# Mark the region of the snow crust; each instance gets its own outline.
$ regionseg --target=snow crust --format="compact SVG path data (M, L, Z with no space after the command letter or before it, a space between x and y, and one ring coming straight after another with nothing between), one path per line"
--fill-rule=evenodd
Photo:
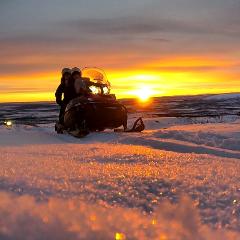
M200 224L200 220L192 206L190 201L185 199L178 205L163 204L155 210L154 214L144 215L135 209L128 209L119 207L111 208L107 208L99 205L92 205L74 200L63 200L51 198L47 203L38 203L31 197L26 196L17 198L7 194L0 194L1 201L0 210L4 217L0 219L1 223L0 232L0 239L57 239L61 240L90 239L139 239L146 240L151 239L155 240L160 239L217 239L221 240L230 239L236 239L237 234L224 231L225 230L214 231Z
M91 134L83 139L77 139L64 135L57 135L53 130L53 125L44 125L40 127L25 126L21 125L8 129L0 126L0 239L177 239L240 239L240 233L240 144L240 118L228 116L220 119L212 118L185 119L181 118L159 118L145 119L147 128L145 132L132 134L114 133L110 131Z

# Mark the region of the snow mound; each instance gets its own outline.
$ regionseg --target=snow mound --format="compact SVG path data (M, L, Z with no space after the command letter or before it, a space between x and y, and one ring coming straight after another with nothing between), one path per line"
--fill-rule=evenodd
M207 146L216 148L224 150L231 150L240 152L240 122L237 121L230 124L222 123L195 124L182 126L181 127L177 126L173 126L166 129L156 131L150 135L152 135L158 138L164 139L175 140L181 141L186 143L192 143L203 146Z
M100 204L91 205L75 200L63 200L51 198L47 203L37 203L32 197L26 196L16 198L14 196L4 193L0 193L0 238L9 240L22 239L43 239L48 240L52 239L65 240L87 239L91 240L102 239L111 239L122 240L126 239L137 240L145 240L149 239L153 240L162 239L187 240L216 239L222 240L229 239L236 239L237 235L231 232L213 230L201 224L197 213L191 201L187 199L183 199L179 205L171 205L167 203L161 205L150 215L144 214L136 210L117 207L118 208L106 208Z

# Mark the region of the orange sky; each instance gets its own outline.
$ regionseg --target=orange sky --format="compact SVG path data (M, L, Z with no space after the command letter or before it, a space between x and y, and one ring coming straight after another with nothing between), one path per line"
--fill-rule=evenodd
M54 100L54 93L60 81L60 74L61 68L79 66L79 67L94 66L105 70L112 85L112 93L116 93L119 98L134 97L139 93L139 89L145 89L154 96L179 95L234 92L240 92L240 49L239 45L240 29L240 4L233 0L214 0L210 1L184 0L161 1L155 0L133 0L125 2L105 0L101 1L93 0L86 2L71 0L67 2L62 0L42 1L35 1L25 0L21 5L16 1L6 1L0 2L0 47L1 51L0 66L0 102L45 101Z
M146 89L151 90L151 95L156 96L189 95L211 93L240 92L240 88L238 71L234 71L236 67L234 63L231 59L220 59L208 57L193 57L179 56L174 58L167 58L160 61L150 62L128 69L107 69L106 72L112 85L112 93L114 93L120 98L135 97L139 89ZM8 85L7 89L2 88L0 98L0 102L45 101L54 100L54 92L60 80L60 71L45 72L15 75L4 75L0 83Z

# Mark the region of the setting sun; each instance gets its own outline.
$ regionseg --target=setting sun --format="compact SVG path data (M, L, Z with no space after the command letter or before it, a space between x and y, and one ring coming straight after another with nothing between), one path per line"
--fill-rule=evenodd
M135 91L135 94L138 99L143 102L145 102L149 100L149 98L153 96L153 92L152 89L145 87L143 87Z

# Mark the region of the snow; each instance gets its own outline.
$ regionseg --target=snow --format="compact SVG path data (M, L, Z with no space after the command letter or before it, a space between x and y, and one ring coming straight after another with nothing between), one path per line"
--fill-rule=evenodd
M240 97L240 93L233 93L231 94L228 93L224 94L220 94L209 96L208 96L204 99L209 100L222 100L235 99L235 98L239 99Z
M70 136L58 135L54 132L53 125L42 125L38 127L23 125L14 126L10 129L0 126L0 239L154 239L240 239L240 160L240 118L236 116L227 116L222 118L153 118L145 119L147 129L142 133L115 133L108 131L101 133L93 133L83 139L76 139Z

